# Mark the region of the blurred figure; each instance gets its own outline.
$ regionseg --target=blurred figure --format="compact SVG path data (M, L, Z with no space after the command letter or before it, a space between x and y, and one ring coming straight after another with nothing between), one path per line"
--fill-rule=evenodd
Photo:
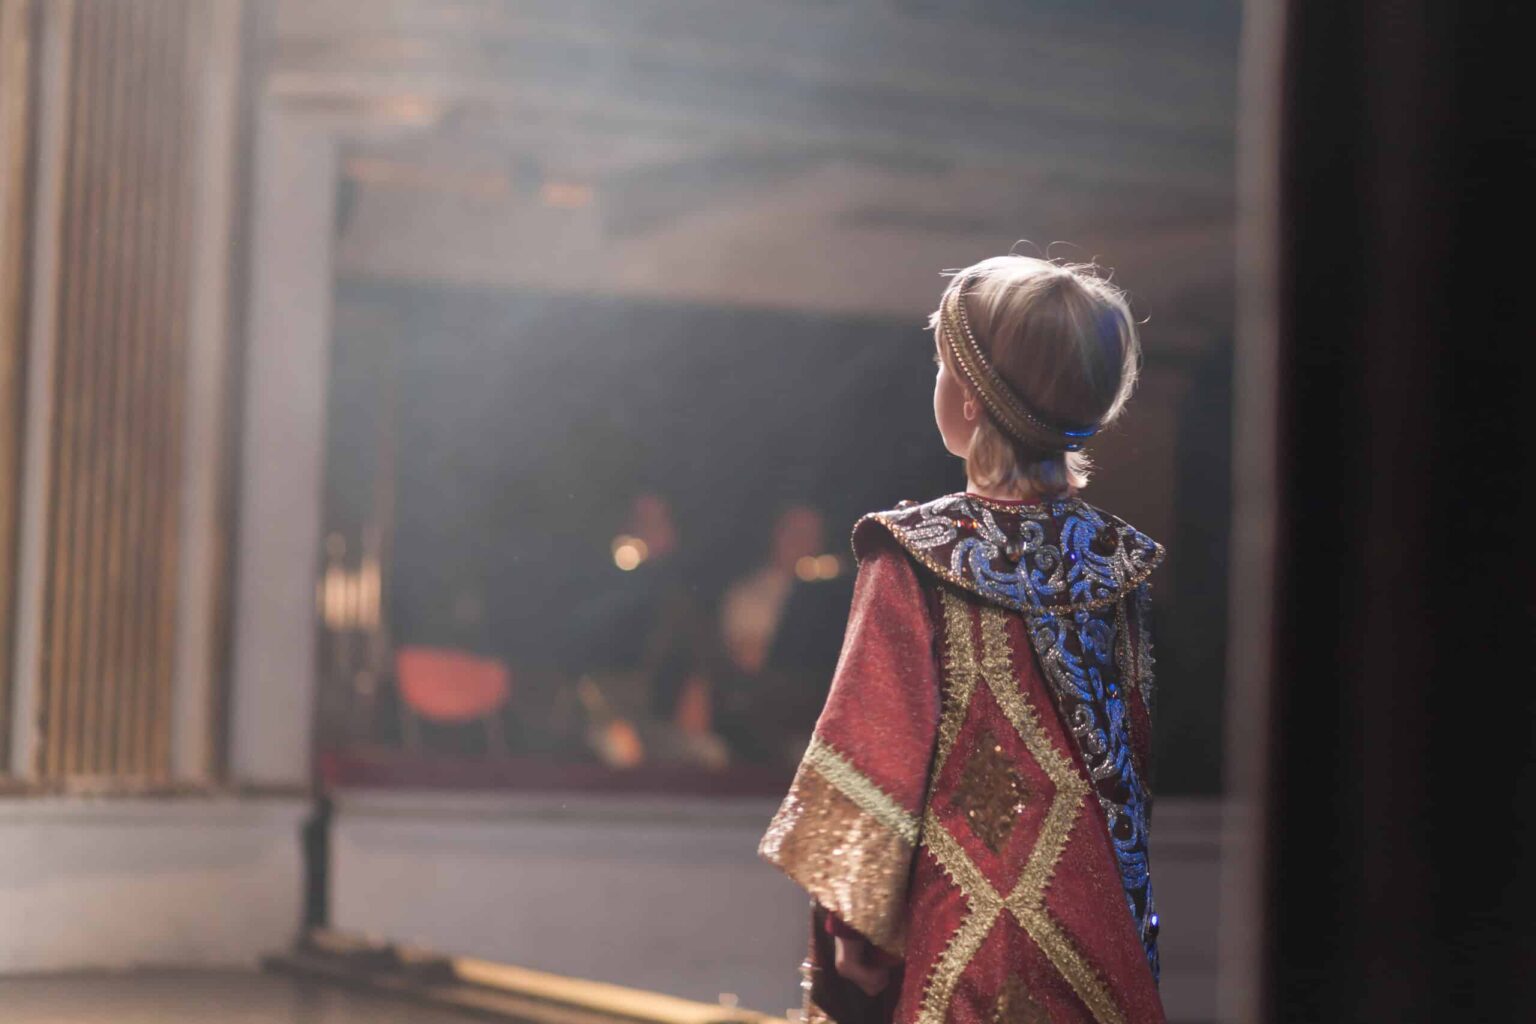
M614 569L602 583L598 593L573 612L572 661L580 678L577 693L589 720L588 743L600 759L616 767L633 767L645 761L682 761L720 768L727 762L726 747L711 731L710 686L707 666L712 645L706 619L675 557L680 539L670 506L661 496L645 492L635 499L622 529L610 542Z
M627 534L641 544L640 553L643 560L651 560L653 565L671 555L677 548L677 533L670 507L664 499L657 495L646 493L637 497L633 504Z
M720 629L729 669L720 687L716 726L735 754L748 761L793 765L804 749L834 666L849 595L843 586L831 585L844 575L844 560L828 553L823 513L807 504L786 507L774 522L766 562L729 586L721 603Z
M768 562L729 586L722 601L721 620L722 637L728 657L735 668L742 673L757 674L763 670L797 578L796 569L800 567L803 579L817 579L814 559L825 550L825 530L822 514L807 505L797 504L786 509L775 522Z

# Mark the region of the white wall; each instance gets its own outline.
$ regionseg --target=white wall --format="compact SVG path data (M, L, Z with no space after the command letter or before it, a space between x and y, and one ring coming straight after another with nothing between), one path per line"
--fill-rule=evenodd
M798 1004L797 969L808 939L807 897L755 855L756 844L775 806L772 801L641 801L593 798L522 798L414 793L360 793L340 799L332 850L334 925L427 947L710 1001L730 991L747 1007L776 1013ZM1173 1021L1214 1018L1216 893L1219 809L1213 802L1165 800L1158 803L1153 859L1163 930L1164 996Z
M320 548L326 386L332 278L329 246L334 190L334 149L329 139L267 105L258 118L245 397L233 630L230 771L236 782L273 786L302 786L309 782L311 731L315 694L315 584Z
M744 1005L777 1013L797 1004L797 970L808 940L807 899L781 875L757 861L752 851L775 806L768 802L526 798L415 793L367 793L340 798L332 847L332 923L342 928L543 970L617 983L713 1002L724 992L736 993Z
M39 797L0 801L0 973L141 965L225 966L254 965L259 956L290 943L300 919L303 875L298 834L308 806L296 799L223 799L107 800Z
M133 965L254 965L259 955L289 943L299 925L303 884L299 831L308 803L302 797L251 799L188 797L98 799L19 792L0 797L0 973ZM237 0L210 0L197 9L207 21L192 28L201 58L198 121L189 136L197 191L190 295L180 573L172 737L175 778L198 786L207 782L214 755L208 723L214 708L213 590L217 580L217 512L222 453L229 249L236 204L233 170L241 6ZM61 147L67 126L69 10L62 5L41 5L38 176L33 264L39 268L29 329L28 430L23 508L11 770L23 783L31 777L37 736L36 700L43 618L41 574L47 512L53 317L57 310L56 281L41 272L56 267ZM307 658L307 651L263 651L279 682L247 671L232 695L236 754L260 746L266 760L248 758L238 781L302 782L307 776L308 690L293 698L292 686L307 686L307 669L285 690L286 657ZM286 582L297 592L298 618L307 625L313 544L305 541L304 561ZM292 439L271 439L265 462L303 462L282 448ZM270 421L274 400L269 373L255 409ZM318 508L297 516L295 529L318 529ZM289 480L257 478L257 486L285 486ZM331 190L322 167L321 203ZM258 554L282 549L269 540ZM273 514L268 504L246 516ZM270 303L260 313L272 322Z

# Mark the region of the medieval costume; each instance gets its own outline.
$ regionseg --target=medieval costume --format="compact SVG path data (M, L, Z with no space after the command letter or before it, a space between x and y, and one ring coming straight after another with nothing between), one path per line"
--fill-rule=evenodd
M816 921L806 973L807 1019L912 1024L1073 1021L1131 1024L1164 1020L1157 983L1157 925L1147 858L1149 732L1153 700L1145 580L1162 557L1162 548L1129 525L1075 498L1026 505L960 494L864 517L854 530L854 549L860 565L847 634L827 702L793 785L762 843L761 853L814 896ZM871 999L834 973L831 935L854 930L901 964L885 993Z

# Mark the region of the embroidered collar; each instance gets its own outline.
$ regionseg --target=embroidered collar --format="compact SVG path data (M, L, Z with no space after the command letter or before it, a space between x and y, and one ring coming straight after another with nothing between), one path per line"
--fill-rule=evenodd
M864 516L854 527L854 549L859 555L861 532L874 525L883 528L915 558L939 577L1000 605L1032 615L1089 611L1113 605L1133 592L1162 561L1163 547L1125 522L1074 497L1028 505L997 502L959 492L922 504L906 501L894 509Z

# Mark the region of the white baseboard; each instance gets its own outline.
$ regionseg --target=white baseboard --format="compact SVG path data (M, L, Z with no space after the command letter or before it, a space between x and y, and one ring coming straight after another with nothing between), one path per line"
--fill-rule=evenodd
M300 828L309 808L305 800L289 798L236 799L232 798L96 799L55 797L0 798L0 973L148 966L251 966L260 955L289 944L299 927L303 885Z
M798 1003L798 966L807 941L806 897L755 856L756 844L776 805L773 801L636 800L582 797L541 798L396 792L350 794L339 800L332 849L333 923L337 928L551 972L621 984L711 1002L727 991L751 1008L777 1014ZM1163 992L1171 1020L1214 1020L1216 890L1219 862L1219 804L1215 800L1159 800L1152 855L1163 928Z

